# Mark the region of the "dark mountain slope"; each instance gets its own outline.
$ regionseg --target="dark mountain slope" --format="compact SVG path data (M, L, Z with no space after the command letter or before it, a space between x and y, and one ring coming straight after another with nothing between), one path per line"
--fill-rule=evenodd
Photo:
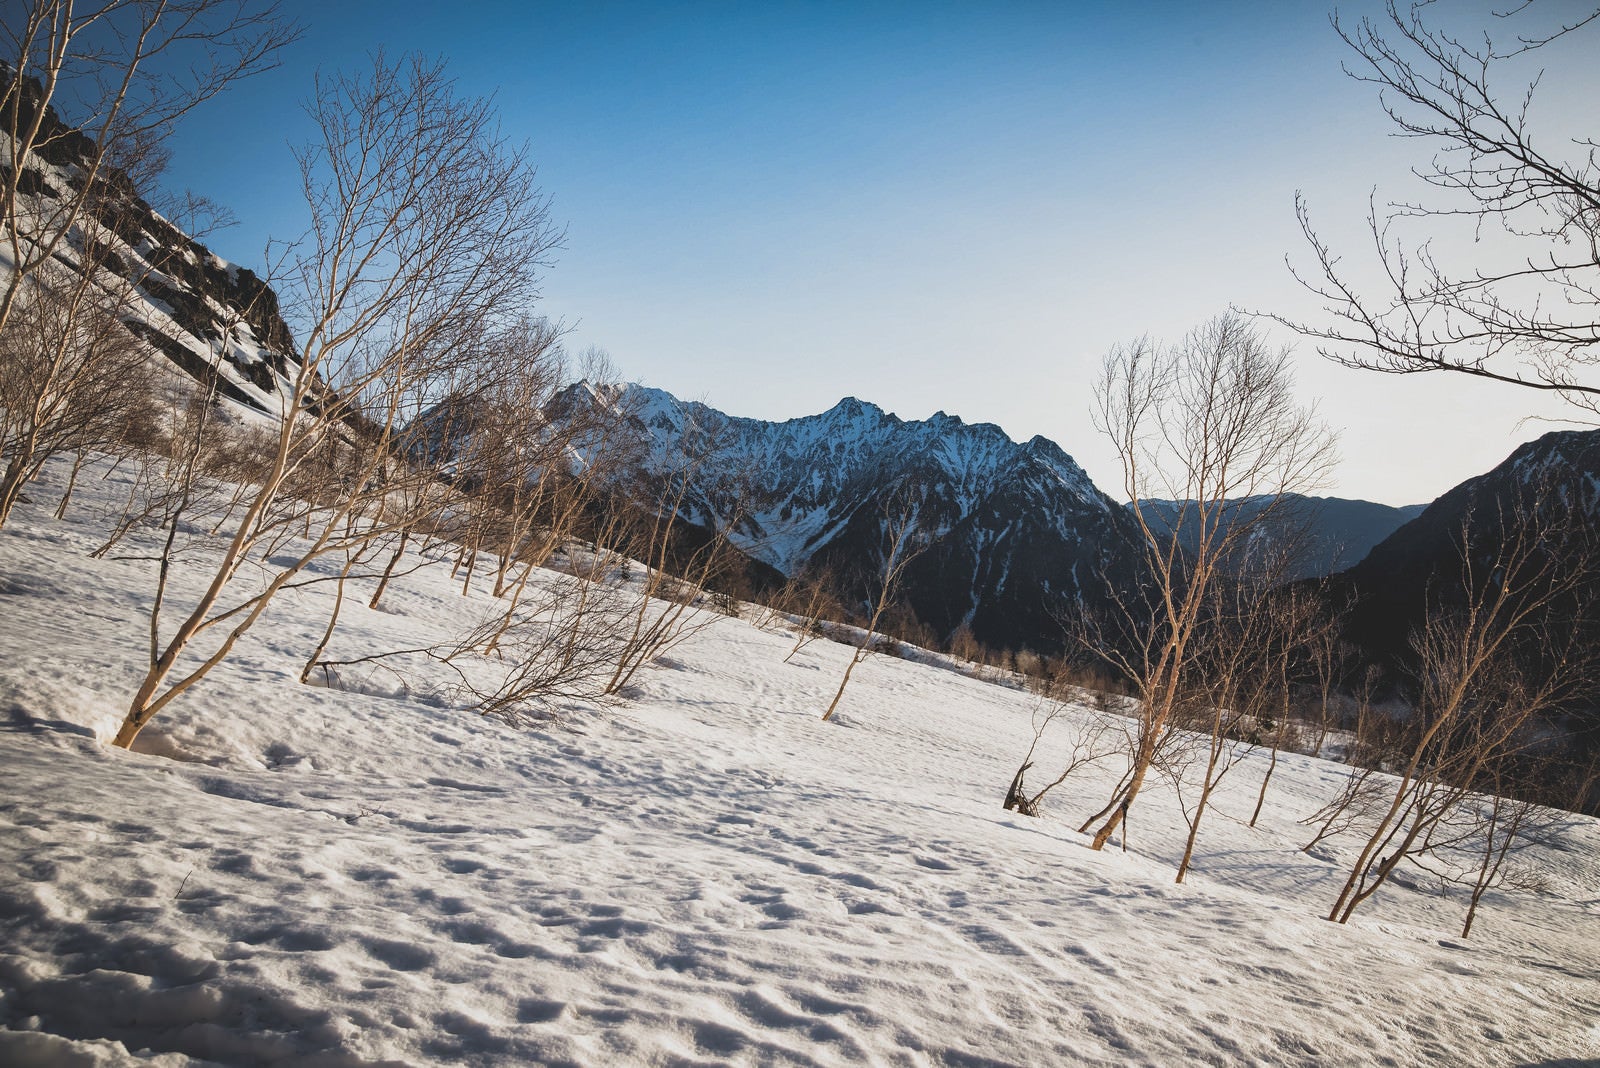
M1591 527L1600 511L1600 431L1558 431L1523 445L1492 471L1456 486L1372 549L1360 562L1336 577L1337 588L1355 598L1349 634L1379 657L1392 663L1405 661L1409 636L1420 623L1431 598L1441 604L1459 603L1463 586L1462 544L1471 543L1475 572L1488 576L1499 548L1514 534L1533 530L1546 546L1540 551L1567 554L1562 567L1593 568L1594 561L1583 556ZM1588 584L1600 593L1600 578Z
M1359 563L1378 543L1426 509L1424 505L1395 507L1362 500L1291 495L1278 506L1279 514L1268 531L1292 553L1285 580L1294 580L1325 576ZM1176 502L1153 500L1142 503L1153 530L1170 531L1179 511ZM1225 521L1253 518L1270 503L1270 498L1246 498L1230 502ZM1184 545L1192 550L1197 534L1192 516L1186 519L1179 533Z

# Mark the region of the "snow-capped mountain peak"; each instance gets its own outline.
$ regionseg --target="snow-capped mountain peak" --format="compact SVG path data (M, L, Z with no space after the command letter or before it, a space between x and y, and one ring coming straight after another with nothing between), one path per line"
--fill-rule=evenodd
M727 530L736 546L787 575L823 565L859 577L863 586L882 556L885 517L904 494L915 497L920 530L934 544L908 574L907 598L919 618L943 634L969 623L981 639L1000 645L1050 645L1060 629L1052 622L1062 599L1095 599L1131 539L1127 517L1058 445L1040 436L1018 444L994 423L970 423L943 410L926 420L906 420L871 403L849 396L823 413L775 422L732 416L654 388L628 384L611 397L636 434L650 474L692 474L687 514L706 526Z

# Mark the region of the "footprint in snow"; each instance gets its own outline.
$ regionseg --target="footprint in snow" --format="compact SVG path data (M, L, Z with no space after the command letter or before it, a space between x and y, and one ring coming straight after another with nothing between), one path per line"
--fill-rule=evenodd
M476 784L445 777L431 777L426 780L427 784L437 787L465 792L495 795L504 795L508 791L502 787Z
M436 956L426 948L410 943L373 938L363 939L363 945L369 955L385 965L400 971L420 971L432 966Z
M534 998L526 998L519 1003L516 1016L519 1023L527 1024L552 1022L567 1014L568 1005L564 1002Z

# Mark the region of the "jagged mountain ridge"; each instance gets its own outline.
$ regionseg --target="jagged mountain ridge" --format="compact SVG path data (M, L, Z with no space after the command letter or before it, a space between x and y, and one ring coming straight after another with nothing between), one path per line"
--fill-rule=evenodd
M818 549L840 533L840 515L882 492L885 483L922 485L934 496L934 536L945 537L1008 478L1025 477L1031 468L1089 509L1108 511L1116 507L1065 452L1042 436L1019 445L992 423L969 424L942 411L925 421L907 421L868 402L849 396L824 413L776 422L730 416L697 402L682 402L664 390L628 385L616 401L650 432L649 464L659 472L685 461L706 466L702 484L729 488L708 491L703 506L721 522L737 519L737 539L745 550L788 574L801 568Z
M737 547L786 574L828 565L844 578L845 588L864 596L886 551L886 530L907 491L916 498L916 528L929 544L907 570L902 599L941 638L965 624L985 644L1007 648L1061 649L1066 638L1059 617L1103 600L1107 576L1125 573L1139 534L1124 510L1098 489L1072 457L1043 436L1018 444L992 423L969 423L942 412L927 420L907 420L850 396L824 413L777 422L729 416L699 402L684 402L659 389L630 385L610 395L642 444L645 468L659 477L679 471L690 472L685 512L699 524L727 528Z

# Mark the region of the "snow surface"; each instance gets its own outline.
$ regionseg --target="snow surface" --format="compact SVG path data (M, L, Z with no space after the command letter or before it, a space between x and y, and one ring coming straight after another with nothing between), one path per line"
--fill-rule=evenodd
M1286 755L1260 826L1244 827L1265 759L1249 758L1226 779L1188 882L1172 884L1185 830L1172 796L1155 791L1134 807L1126 851L1093 852L1074 828L1104 799L1119 769L1108 765L1067 781L1036 820L1001 811L1000 799L1031 737L1032 696L932 665L876 656L857 669L836 723L819 721L850 650L819 640L784 664L793 635L722 617L645 674L627 703L565 706L541 729L515 730L458 708L438 678L402 686L373 677L364 694L294 682L326 616L331 587L288 593L228 662L147 729L135 754L106 745L142 667L153 539L141 534L99 561L88 558L126 474L89 473L65 523L49 519L64 472L52 466L0 543L0 1065L741 1064L891 1065L1582 1064L1600 1057L1600 825L1577 816L1518 858L1538 888L1491 893L1471 941L1457 939L1463 901L1418 879L1385 891L1347 927L1324 922L1351 842L1314 857L1297 851L1310 832L1295 824L1337 791L1341 765ZM465 598L438 566L408 577L375 612L354 596L330 654L350 657L439 639L486 610L486 589ZM1036 760L1040 772L1067 749L1086 711L1058 720ZM190 566L177 583L192 594L201 574Z

